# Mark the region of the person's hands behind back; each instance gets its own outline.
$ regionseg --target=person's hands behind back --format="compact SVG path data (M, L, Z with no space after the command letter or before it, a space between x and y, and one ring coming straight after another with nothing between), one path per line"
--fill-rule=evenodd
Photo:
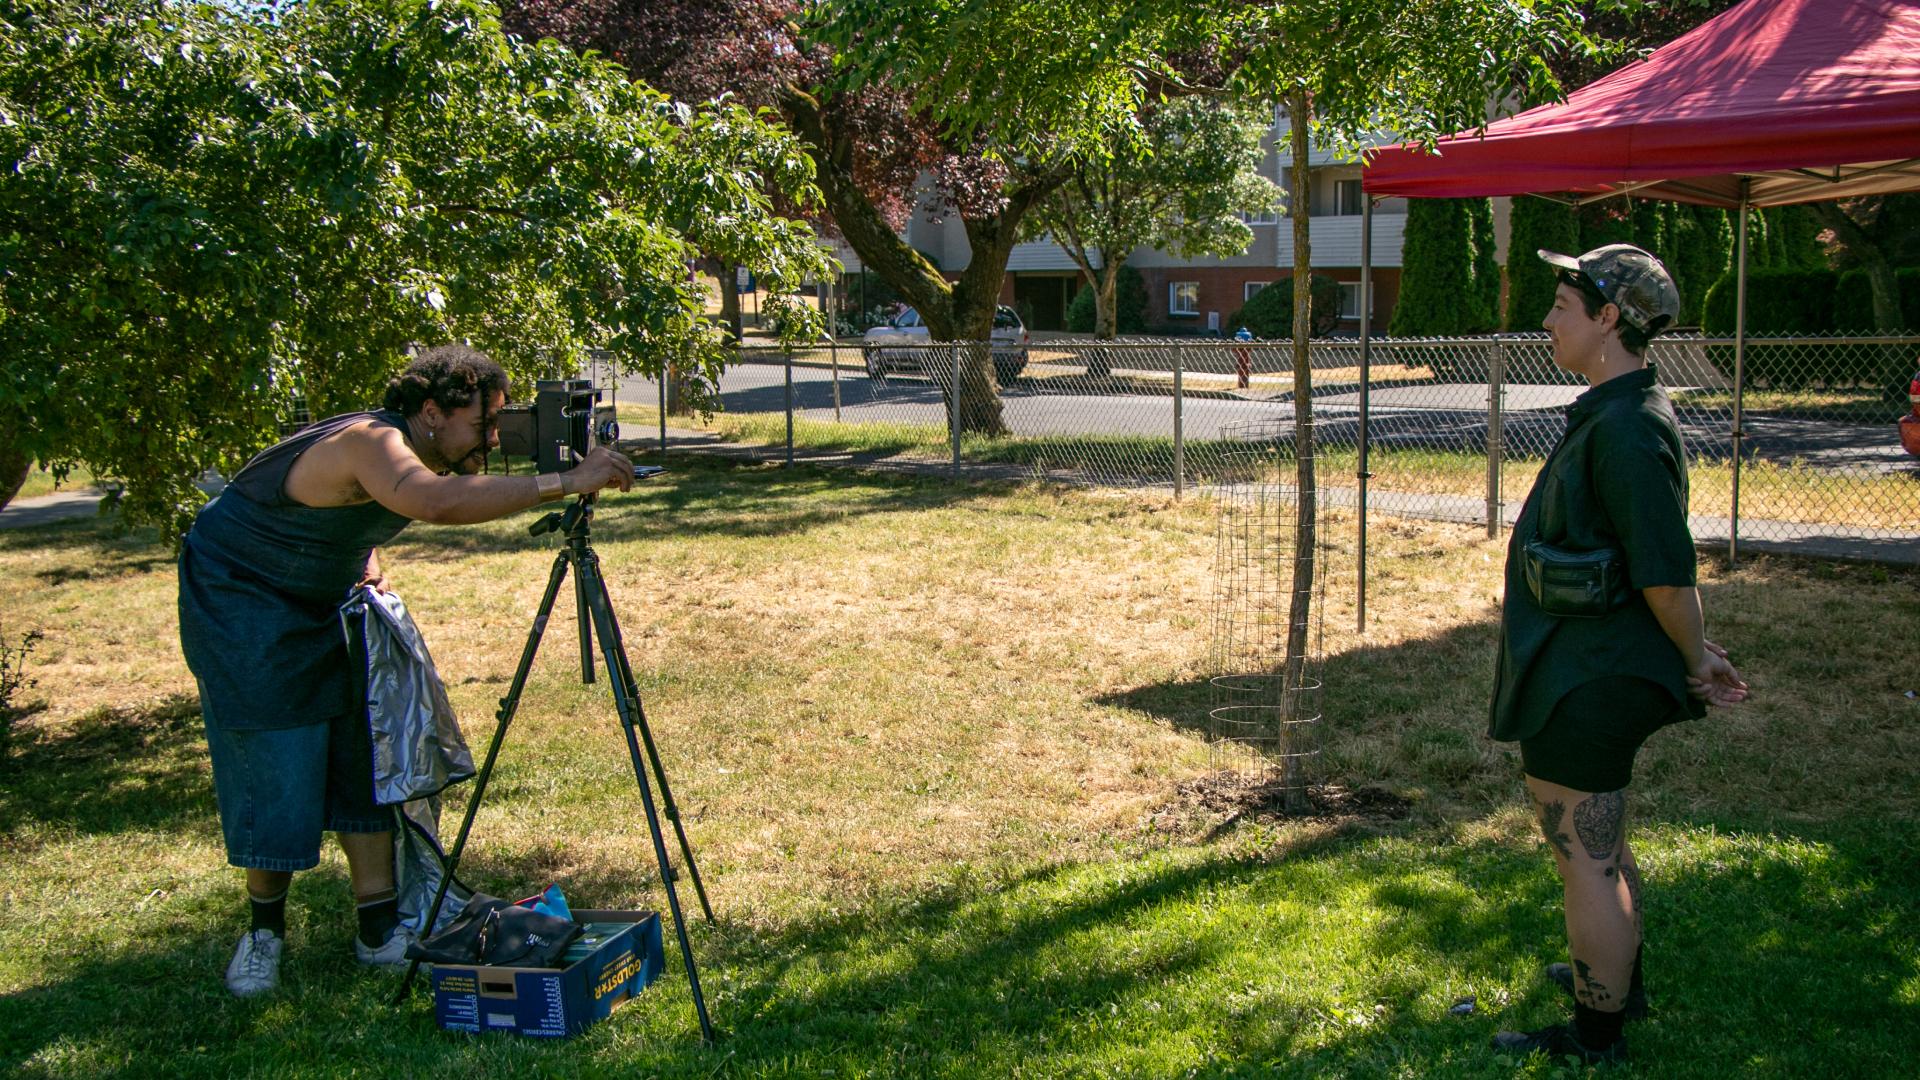
M1731 706L1744 701L1749 693L1749 688L1728 659L1724 648L1710 641L1704 641L1705 650L1701 662L1688 676L1688 692L1714 706Z

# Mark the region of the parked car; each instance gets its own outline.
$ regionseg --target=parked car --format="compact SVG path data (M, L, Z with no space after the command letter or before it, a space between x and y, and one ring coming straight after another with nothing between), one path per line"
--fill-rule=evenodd
M887 323L870 329L864 337L865 364L870 377L881 377L890 372L926 373L926 347L930 341L930 332L914 308L907 308ZM996 308L990 336L990 346L996 378L1002 384L1009 383L1022 373L1028 361L1030 336L1014 308L1002 305Z

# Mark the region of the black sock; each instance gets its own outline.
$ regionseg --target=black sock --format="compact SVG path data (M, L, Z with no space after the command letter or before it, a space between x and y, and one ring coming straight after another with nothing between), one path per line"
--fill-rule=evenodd
M1644 995L1641 960L1644 946L1637 946L1628 992L1630 996L1636 994Z
M393 930L398 924L398 898L389 890L382 899L364 899L357 904L358 936L361 943L371 948L376 948L386 943Z
M280 937L285 938L285 910L287 891L283 889L278 896L264 900L250 895L251 922L250 932L265 929Z
M1621 1038L1624 1022L1624 1015L1622 1011L1605 1012L1593 1009L1576 1002L1575 1007L1574 1026L1575 1034L1582 1045L1591 1050L1606 1050Z

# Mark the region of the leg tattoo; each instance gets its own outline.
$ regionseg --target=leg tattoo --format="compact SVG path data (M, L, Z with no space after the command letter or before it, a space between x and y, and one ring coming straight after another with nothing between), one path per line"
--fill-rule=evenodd
M1545 838L1559 853L1563 859L1572 859L1571 839L1563 830L1565 807L1561 801L1556 800L1548 802L1539 802L1537 806L1540 828Z
M1575 957L1573 963L1578 976L1576 987L1576 1000L1590 1008L1600 1008L1602 1004L1611 1001L1611 993L1605 985L1595 980L1588 964Z
M1640 932L1642 927L1641 904L1641 878L1637 863L1623 863L1620 867L1621 876L1627 885L1636 932Z
M1622 841L1625 805L1625 791L1593 794L1575 806L1574 813L1575 828L1588 855L1594 860L1611 859Z

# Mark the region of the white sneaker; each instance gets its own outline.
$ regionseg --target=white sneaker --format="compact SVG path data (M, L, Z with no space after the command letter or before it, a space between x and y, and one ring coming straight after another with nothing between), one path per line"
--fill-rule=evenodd
M414 931L404 924L397 924L383 944L376 948L365 945L357 936L353 939L355 955L360 963L371 966L398 967L408 964L407 951L417 938Z
M250 932L240 939L225 975L226 986L237 997L252 997L275 989L279 982L279 970L284 944L283 939L269 930L263 929Z

